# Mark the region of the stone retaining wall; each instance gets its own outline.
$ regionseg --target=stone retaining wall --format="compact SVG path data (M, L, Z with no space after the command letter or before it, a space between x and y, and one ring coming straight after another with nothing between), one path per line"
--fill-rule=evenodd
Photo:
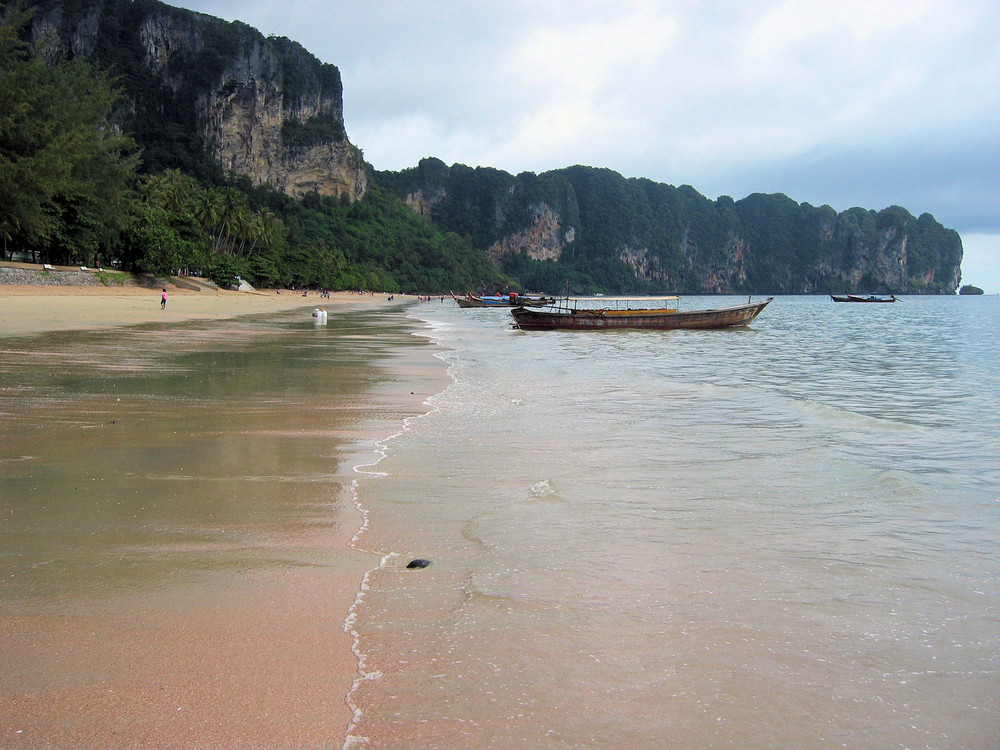
M39 270L24 268L0 266L0 284L50 286L103 286L101 275L96 272L73 270ZM107 284L110 289L116 286L134 286L138 284L132 274L123 274L119 272L111 271L106 273L118 280L124 277L124 282L120 284L116 283Z

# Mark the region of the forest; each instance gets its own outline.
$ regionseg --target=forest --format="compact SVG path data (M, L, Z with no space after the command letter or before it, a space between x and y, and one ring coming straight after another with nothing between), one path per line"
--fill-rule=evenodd
M356 203L314 193L297 200L266 186L253 186L245 176L226 174L207 158L191 132L168 148L166 135L152 126L153 113L127 133L107 125L125 94L114 74L80 58L47 64L21 37L28 14L7 9L0 31L0 227L5 260L18 256L39 263L83 265L165 276L185 272L202 274L228 286L239 276L256 285L388 291L465 289L499 284L500 274L484 255L453 234L439 231L375 185ZM317 132L307 124L286 130L291 148L336 134Z

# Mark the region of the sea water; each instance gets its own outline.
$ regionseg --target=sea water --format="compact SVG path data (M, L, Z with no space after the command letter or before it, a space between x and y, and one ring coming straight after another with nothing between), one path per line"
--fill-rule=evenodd
M354 634L361 675L348 699L356 714L345 747L470 748L994 748L1000 740L1000 356L998 297L906 297L894 304L835 304L827 297L779 297L745 330L648 332L525 332L512 329L508 312L433 302L409 307L418 334L437 347L453 381L356 471L355 498L366 522L353 544L382 555L382 565L369 573L345 626ZM734 304L747 298L682 299L686 309ZM426 569L405 568L416 557L432 560Z

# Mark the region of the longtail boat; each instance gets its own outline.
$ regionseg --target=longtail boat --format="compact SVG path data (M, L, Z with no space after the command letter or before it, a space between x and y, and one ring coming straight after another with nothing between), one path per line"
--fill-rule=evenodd
M627 329L664 330L689 329L715 329L747 327L771 301L772 297L762 301L711 309L684 311L678 309L678 297L661 297L626 297L566 298L558 305L544 311L518 308L511 311L514 321L514 327L523 330L604 330Z
M547 306L555 303L555 298L538 295L524 295L516 293L511 293L507 295L474 295L469 293L462 297L458 297L452 291L451 295L458 305L463 308L482 307L501 307L505 308L529 306Z
M833 302L867 302L871 303L886 302L897 302L895 295L865 295L847 294L845 295L830 295Z

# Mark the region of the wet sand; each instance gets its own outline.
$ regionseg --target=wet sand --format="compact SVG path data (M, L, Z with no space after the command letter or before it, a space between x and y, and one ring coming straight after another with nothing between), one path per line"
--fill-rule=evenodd
M423 400L444 387L444 368L401 322L399 301L341 293L332 298L173 291L164 312L154 290L0 288L0 361L8 394L0 402L0 555L0 743L2 748L341 748L352 716L345 699L359 670L344 623L366 572L379 564L377 556L350 544L362 523L350 491L353 464L371 459L374 441L398 430L404 418L424 411ZM211 374L179 372L150 399L143 379L181 349L199 358L236 345L232 338L265 336L251 322L224 326L118 328L110 333L52 334L32 340L19 337L68 329L122 327L144 322L218 319L322 304L345 330L316 332L345 342L299 381L277 383L262 398L274 404L245 408L261 394L259 365L237 370L213 396ZM69 387L53 361L69 361L80 388ZM101 392L108 371L115 373L116 391ZM290 368L281 360L270 366L279 374ZM131 501L140 506L132 513L119 507Z
M298 569L219 580L180 592L152 592L92 602L82 609L74 603L65 610L2 615L4 674L0 699L0 746L11 748L341 748L350 714L344 701L358 667L342 625L366 564L354 559L334 568Z

